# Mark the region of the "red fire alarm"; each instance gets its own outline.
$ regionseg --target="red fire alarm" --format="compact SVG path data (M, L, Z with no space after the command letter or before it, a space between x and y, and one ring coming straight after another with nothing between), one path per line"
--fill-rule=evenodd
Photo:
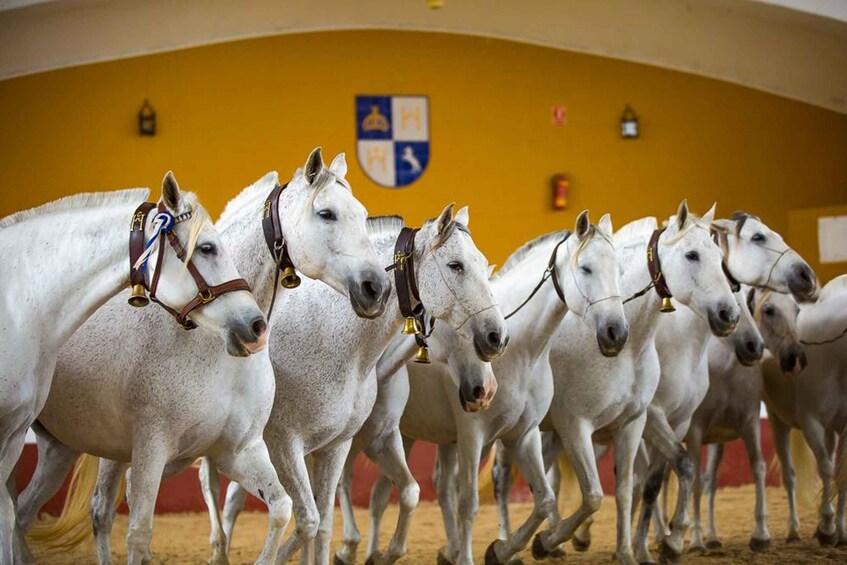
M551 182L553 193L553 208L558 210L566 208L568 203L569 179L565 174L557 174L552 177Z

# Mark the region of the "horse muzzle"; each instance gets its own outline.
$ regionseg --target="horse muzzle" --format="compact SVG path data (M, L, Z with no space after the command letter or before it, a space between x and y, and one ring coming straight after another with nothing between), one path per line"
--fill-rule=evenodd
M750 335L736 342L735 347L735 351L736 357L741 364L745 366L753 366L761 360L764 349L764 343L758 336Z
M789 289L793 297L799 302L814 302L817 298L819 290L816 275L809 266L802 262L798 262L792 265L788 283Z
M474 330L473 335L473 343L476 355L480 360L489 362L501 356L505 351L510 339L508 328L504 325L491 324L480 330Z
M783 374L795 377L799 375L807 366L807 358L805 353L799 345L793 345L780 355L780 366Z
M348 282L348 289L351 306L358 316L367 319L374 319L379 317L384 313L388 299L390 295L391 285L384 273L373 270L362 272L358 278L351 278Z
M241 357L246 357L260 351L266 346L268 326L264 316L257 316L248 323L241 324L236 328L229 331L226 341L227 353L232 356Z
M599 350L604 357L615 357L622 351L628 339L628 334L629 328L627 322L620 320L615 320L599 325L596 334Z
M488 390L481 384L472 385L463 383L459 389L459 400L461 408L467 413L473 413L489 409L496 392L496 385Z
M736 303L728 303L719 305L715 308L709 310L707 317L711 332L718 337L725 337L731 334L735 329L740 318L740 311Z

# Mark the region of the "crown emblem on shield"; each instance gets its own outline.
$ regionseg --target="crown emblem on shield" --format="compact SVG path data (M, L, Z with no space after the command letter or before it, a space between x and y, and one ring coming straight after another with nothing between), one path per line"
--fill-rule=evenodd
M386 116L385 116L379 112L379 105L371 105L371 112L365 118L362 123L362 131L368 132L371 131L378 131L385 132L389 131L389 122Z

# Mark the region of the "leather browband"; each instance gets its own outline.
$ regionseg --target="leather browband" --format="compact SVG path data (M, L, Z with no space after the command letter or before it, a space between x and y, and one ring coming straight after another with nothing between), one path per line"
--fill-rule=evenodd
M251 292L249 284L242 278L234 279L218 285L209 285L191 260L185 261L187 254L173 230L163 233L159 237L166 237L170 245L179 259L184 262L198 289L198 294L179 311L159 301L156 296L166 248L160 239L155 270L151 284L147 285L145 274L135 268L135 264L145 249L144 234L148 214L156 208L155 204L145 202L138 207L132 217L129 245L130 273L130 285L141 285L148 291L150 300L158 304L175 318L176 322L185 329L190 330L196 328L196 324L188 318L189 314L196 309L215 300L222 295L237 291ZM164 206L161 202L158 206L158 212L167 212Z
M655 229L652 234L647 249L647 257L648 271L653 285L658 295L662 298L672 298L672 294L669 289L661 269L661 265L658 252L658 245L659 239L666 228Z

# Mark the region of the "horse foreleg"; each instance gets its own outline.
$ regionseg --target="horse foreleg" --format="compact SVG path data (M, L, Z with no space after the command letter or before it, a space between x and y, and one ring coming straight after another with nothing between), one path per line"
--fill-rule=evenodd
M494 495L498 513L498 531L499 539L504 540L508 539L511 529L509 515L508 500L510 491L512 487L512 461L502 443L498 441L495 445L496 449L495 453L492 455L495 459L491 472Z
M320 518L319 526L314 543L314 562L321 564L329 563L333 526L335 497L337 486L341 477L350 447L353 440L346 440L330 448L313 453L312 480L312 486Z
M640 417L628 423L615 434L615 451L614 449L616 487L615 491L617 518L617 542L616 557L620 562L633 565L637 562L633 554L631 534L631 523L633 480L633 469L636 456L644 428L646 417L643 413Z
M216 463L204 456L200 461L199 477L202 491L209 515L210 521L210 535L209 539L212 550L212 555L210 559L210 565L227 564L227 540L222 526L219 506L220 486L220 478Z
M599 509L603 495L593 447L591 439L592 430L585 424L575 423L556 427L561 440L563 448L576 475L582 496L582 503L574 513L563 519L552 529L538 534L533 544L533 555L537 558L553 552L558 546L571 538L578 527Z
M473 527L479 508L478 477L482 446L482 438L473 431L473 430L459 437L458 448L458 464L457 479L458 493L456 510L458 529L458 539L459 543L457 565L471 565L473 561Z
M407 542L412 515L418 504L420 493L420 489L407 464L406 457L407 456L399 430L395 429L386 440L379 451L373 454L377 461L384 476L391 480L399 488L399 514L395 532L389 544L387 554L380 553L377 547L369 548L368 564L386 564L393 563L407 553Z
M37 433L38 460L35 472L29 483L20 496L17 506L17 516L19 526L23 532L28 532L37 519L38 513L45 503L51 499L61 487L70 470L79 456L78 452L66 446L51 435L42 427L37 425L33 426Z
M18 527L14 500L6 484L14 472L25 442L26 431L29 427L25 425L18 425L17 429L11 431L6 434L0 433L0 563L32 563L34 559L26 544L22 530Z
M717 533L715 515L715 499L718 485L717 478L718 469L723 456L724 446L722 443L710 445L707 451L706 471L703 475L703 487L707 494L707 506L708 522L706 535L705 548L712 549L720 548L722 544Z
M769 548L771 537L767 525L767 515L765 486L766 468L761 448L760 431L760 421L758 413L754 413L743 425L741 433L748 455L750 467L755 481L756 495L754 515L755 519L755 526L749 544L752 551L763 551Z
M701 516L701 507L703 484L704 479L699 456L702 443L702 431L699 422L694 421L686 438L686 446L689 454L694 462L693 503L693 519L691 529L691 538L689 546L689 552L693 552L697 551L704 552L706 548L703 539L703 526Z
M661 457L670 462L678 480L678 493L675 511L670 523L670 532L660 545L660 551L664 560L676 561L682 552L686 530L689 524L688 509L694 470L692 460L681 443L661 410L654 406L649 406L647 412L647 422L645 428L645 440L657 450Z
M96 488L90 502L90 510L92 525L97 547L98 558L100 565L108 565L111 561L111 535L118 503L117 499L124 473L129 465L125 463L100 458Z
M127 561L130 565L147 564L152 560L149 549L152 533L155 504L164 469L170 457L166 446L151 437L144 441L136 441L132 456L132 487L129 493L130 517L126 541L127 545Z
M455 563L458 557L459 547L456 504L457 488L456 484L458 451L455 444L448 445L438 445L436 465L434 471L434 482L444 525L447 542L446 548L439 548L438 563Z
M782 480L786 492L789 510L788 531L786 542L792 542L800 540L799 527L800 527L797 509L796 492L796 474L790 448L790 427L768 409L768 414L773 436L775 450L780 463Z
M354 465L359 451L355 446L355 442L347 456L342 474L337 487L337 497L341 508L343 529L342 546L334 555L334 562L338 564L353 564L356 558L357 548L361 540L361 536L356 523L352 500L352 485Z
M554 497L557 502L553 507L548 518L548 524L550 528L555 527L561 519L558 506L562 476L558 461L561 451L561 441L555 432L542 432L541 436L544 467L546 470L547 481L554 493ZM590 533L587 541L590 545ZM573 539L576 540L576 533ZM590 518L587 522L591 522Z
M653 512L653 507L656 503L665 473L666 463L660 456L651 458L641 497L642 502L636 529L634 542L637 561L642 564L653 563L655 562L648 548L650 522Z
M217 461L219 468L234 482L239 484L243 489L263 501L268 506L268 533L261 553L256 563L272 563L284 532L291 517L292 507L291 499L281 485L274 467L271 462L267 447L263 439L259 437L248 444L242 449L234 453L224 453ZM228 490L224 513L225 521L232 516L232 524L237 513L233 514L232 509L226 509L230 504L240 502L233 496L232 501ZM232 526L227 537L227 543L231 543Z
M819 520L816 535L821 546L835 545L837 538L834 519L835 513L832 504L832 494L834 471L833 456L835 439L833 434L827 432L820 423L815 420L809 419L802 423L803 434L816 459L819 473L822 483L822 491L819 512Z

